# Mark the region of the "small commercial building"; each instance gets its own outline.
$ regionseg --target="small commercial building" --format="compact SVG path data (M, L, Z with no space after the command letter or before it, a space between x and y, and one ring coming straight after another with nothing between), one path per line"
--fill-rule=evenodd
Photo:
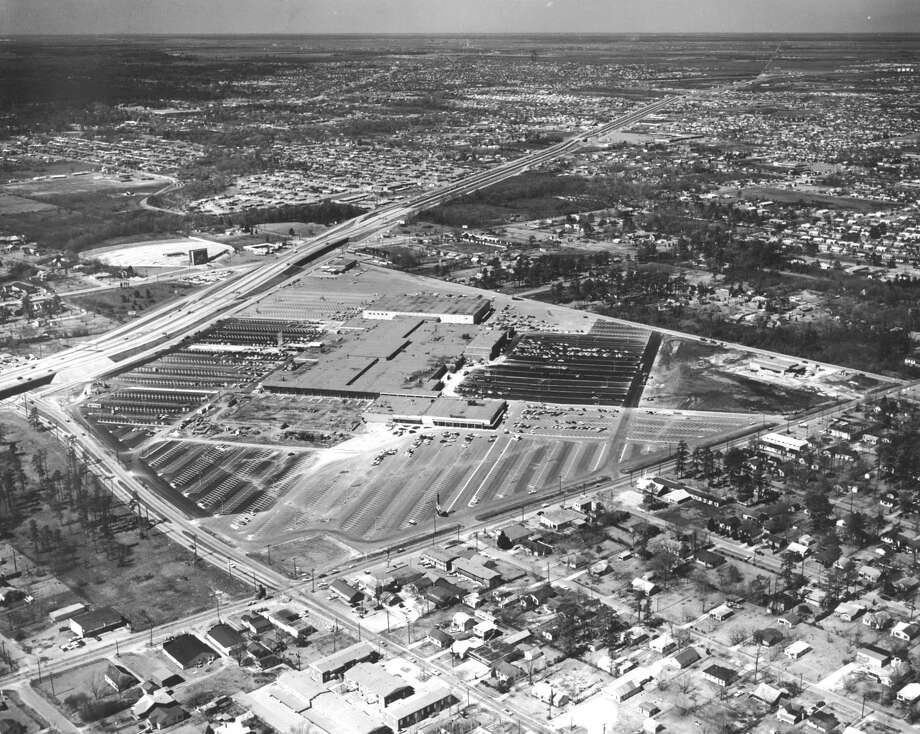
M348 670L359 663L366 662L374 662L378 656L377 651L369 644L365 642L359 642L342 650L317 660L310 664L310 672L312 679L323 684L333 679L342 677Z
M342 579L336 579L330 584L329 588L331 592L338 596L344 601L349 604L356 604L364 598L364 594L352 585Z
M891 652L883 648L870 644L866 644L859 647L856 652L856 662L868 669L876 671L880 670L888 666L892 660Z
M787 647L784 651L785 656L791 660L797 660L807 654L813 649L810 644L802 640L797 640Z
M377 664L363 662L355 665L344 673L344 681L355 688L365 697L372 696L376 699L378 705L384 708L401 699L409 698L414 692L412 686L402 679L389 673Z
M790 435L776 432L772 432L763 435L760 439L760 443L763 449L767 452L779 456L794 455L798 455L811 445L807 440L794 437Z
M501 577L500 573L483 565L477 561L461 557L453 561L453 571L459 575L468 579L487 588L493 588L501 582Z
M170 639L163 643L162 649L167 658L181 669L186 669L194 667L199 667L214 661L218 657L216 651L207 645L195 635L188 633L184 633Z
M910 682L899 690L896 697L897 697L898 702L909 705L915 704L920 698L920 683L916 682Z
M554 531L560 531L584 522L585 516L581 513L570 509L560 508L561 509L548 510L541 515L539 520L540 524Z
M291 637L296 641L300 643L305 642L309 636L315 631L315 627L305 620L296 612L288 608L280 608L268 614L267 618L274 627Z
M732 669L716 664L712 664L703 670L702 674L705 679L720 687L726 687L732 683L737 677L737 673Z
M52 622L56 623L68 620L75 616L85 612L87 608L85 604L81 603L74 603L61 608L56 609L49 613L49 618Z
M206 634L206 638L209 644L220 653L228 657L235 657L245 646L244 640L240 632L230 625L226 623L220 623L210 628Z
M111 607L106 606L72 616L69 621L69 625L74 634L83 638L96 636L105 632L124 626L128 623L121 614Z
M424 550L419 559L424 563L429 563L432 567L445 572L451 572L453 561L459 557L459 553L451 549L438 547L435 547Z
M395 732L399 732L409 728L451 707L457 702L457 698L445 687L437 686L425 691L417 693L406 699L398 701L384 710L383 715L384 721Z

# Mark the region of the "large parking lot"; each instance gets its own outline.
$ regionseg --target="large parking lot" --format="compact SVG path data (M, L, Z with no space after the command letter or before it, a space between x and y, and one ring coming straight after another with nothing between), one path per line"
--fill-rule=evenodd
M270 517L256 519L248 529L258 537L281 537L312 529L340 530L354 541L387 538L417 528L432 529L437 501L449 515L470 516L492 501L532 497L535 503L540 501L539 493L573 485L604 473L610 457L610 441L566 439L521 436L503 432L425 430L398 436L384 430L362 453L349 453L348 443L327 451L338 459L321 465L294 484L279 506L285 510ZM456 518L437 519L445 524L455 522Z
M521 400L537 400L565 404L636 405L641 395L643 382L657 350L658 338L648 332L612 324L614 328L597 333L583 334L524 333L504 361L470 373L458 390L461 394Z

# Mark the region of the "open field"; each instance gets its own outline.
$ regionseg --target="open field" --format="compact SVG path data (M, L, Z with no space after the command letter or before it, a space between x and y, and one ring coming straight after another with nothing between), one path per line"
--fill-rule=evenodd
M30 213L35 212L52 211L58 209L55 205L7 193L0 192L0 216Z
M837 196L809 190L799 190L771 187L749 187L742 190L734 190L735 195L743 199L758 200L768 200L788 204L801 204L814 206L856 210L865 212L876 211L893 206L884 202L851 197Z
M82 164L84 171L70 174L59 173L40 177L36 180L22 181L5 185L5 190L19 195L33 197L52 197L56 196L141 189L148 188L160 188L169 183L170 179L152 174L107 174L92 172L85 172L86 164Z
M810 365L803 377L783 370L803 362L788 358L773 359L777 366L768 370L757 367L757 360L770 364L766 358L758 358L753 353L675 337L665 337L645 388L640 407L732 412L758 414L790 414L802 411L832 400L856 397L861 391L839 383L839 378L846 374L846 370L830 370Z
M165 281L145 284L134 288L114 288L72 297L65 297L67 301L86 310L120 322L125 322L143 311L181 297L193 289L193 286L181 281Z
M237 436L260 443L311 446L330 445L347 438L363 424L362 413L371 405L367 400L326 398L313 396L279 395L265 394L257 397L253 395L222 401L208 419L208 433L212 438L233 440ZM230 400L235 401L233 406L227 404Z

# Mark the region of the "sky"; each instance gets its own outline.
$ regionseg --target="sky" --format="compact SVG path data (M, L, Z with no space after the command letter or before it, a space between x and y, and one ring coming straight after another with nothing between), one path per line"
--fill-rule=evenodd
M539 33L543 32L638 33L862 33L920 32L920 0L0 0L0 35L33 34L119 34L292 33Z

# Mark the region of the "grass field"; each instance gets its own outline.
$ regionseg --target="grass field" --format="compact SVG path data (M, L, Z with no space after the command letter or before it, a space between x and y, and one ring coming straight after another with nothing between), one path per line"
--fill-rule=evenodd
M780 203L789 204L800 204L812 206L852 209L867 212L891 207L891 205L878 201L849 197L835 196L818 192L793 190L769 187L750 187L738 191L738 195L744 199L759 200L769 200Z
M160 188L169 183L169 179L151 174L135 175L127 178L99 173L91 173L80 175L68 175L64 178L60 178L33 180L10 184L6 188L7 192L31 197L48 198L78 194Z
M55 205L7 193L0 192L0 216L22 214L56 210L57 208Z
M66 299L75 305L121 323L125 322L151 308L185 296L197 287L181 281L152 282L135 288L112 288Z

